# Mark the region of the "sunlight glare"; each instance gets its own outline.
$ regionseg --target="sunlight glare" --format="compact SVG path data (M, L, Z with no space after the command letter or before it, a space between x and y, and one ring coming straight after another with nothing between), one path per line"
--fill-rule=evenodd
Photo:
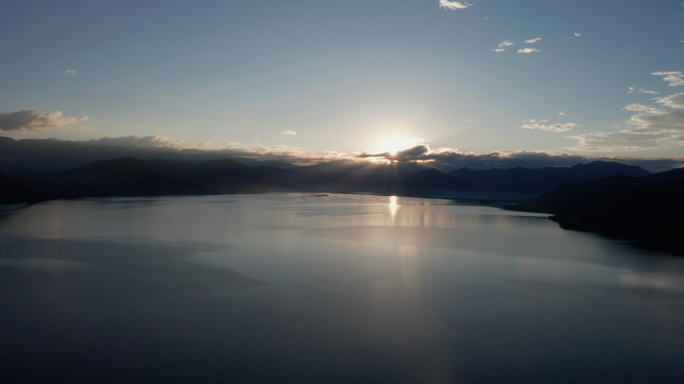
M386 152L393 156L395 155L402 149L400 143L389 143L384 146L388 149L384 152Z
M395 219L399 207L397 203L398 199L397 196L390 196L389 202L390 213L393 220Z

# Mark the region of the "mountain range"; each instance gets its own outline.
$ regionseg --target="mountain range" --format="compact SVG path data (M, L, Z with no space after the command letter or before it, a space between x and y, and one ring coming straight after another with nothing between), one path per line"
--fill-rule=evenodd
M406 175L400 174L336 174L306 167L287 169L269 166L248 167L232 159L214 160L198 163L181 162L157 159L147 160L124 157L118 159L97 161L68 171L33 173L18 175L1 174L0 181L0 202L12 203L84 197L184 195L301 191L369 192L389 194L443 196L456 196L460 193L494 193L524 196L534 196L551 191L567 183L581 183L610 176L644 177L652 174L640 168L613 162L594 162L566 168L555 168L549 167L538 169L517 168L476 171L465 168L446 173L430 169Z

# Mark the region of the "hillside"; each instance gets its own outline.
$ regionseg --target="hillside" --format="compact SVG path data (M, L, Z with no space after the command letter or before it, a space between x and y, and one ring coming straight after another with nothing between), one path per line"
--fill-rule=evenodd
M643 177L613 176L584 183L567 184L551 192L542 195L533 200L530 205L512 206L508 208L525 210L554 214L551 219L559 223L563 228L589 231L640 240L652 247L674 252L684 254L684 222L682 218L684 214L684 168Z

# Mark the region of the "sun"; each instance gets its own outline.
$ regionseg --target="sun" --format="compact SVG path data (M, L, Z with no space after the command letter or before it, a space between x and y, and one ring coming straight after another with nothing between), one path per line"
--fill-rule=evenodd
M401 139L395 137L395 138L383 140L379 148L381 148L383 153L387 153L392 156L396 156L400 152L408 148L418 145L422 144L426 141L422 138L408 139Z
M383 146L383 148L385 148L384 152L386 152L393 156L403 149L402 147L402 143L395 141L387 141Z

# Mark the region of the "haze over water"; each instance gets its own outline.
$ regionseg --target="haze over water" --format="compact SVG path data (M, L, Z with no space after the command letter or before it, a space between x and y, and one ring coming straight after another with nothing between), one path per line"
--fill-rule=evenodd
M446 200L354 195L304 196L293 194L56 201L0 213L0 373L11 381L48 379L52 382L411 383L511 382L600 383L677 382L684 373L684 259L637 248L629 244L591 234L563 230L543 215L507 211L489 207L458 205Z

